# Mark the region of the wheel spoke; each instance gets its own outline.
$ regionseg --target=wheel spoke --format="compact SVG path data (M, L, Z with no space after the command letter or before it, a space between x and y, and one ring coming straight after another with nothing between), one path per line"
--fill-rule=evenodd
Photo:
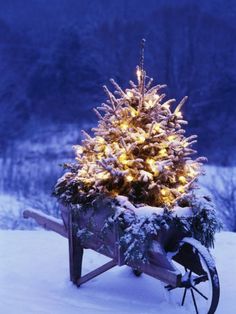
M199 314L197 306L196 301L193 290L192 289L191 287L190 291L191 289L191 293L194 305L196 313L197 314Z
M181 304L183 307L185 300L187 290L187 288L185 288L182 300Z
M190 271L188 277L189 280L192 274L192 271Z
M207 275L208 274L204 275L198 277L193 280L196 285L202 282L204 282L208 280L209 280Z
M208 298L201 292L195 287L193 286L191 286L192 288L193 289L200 295L205 299L208 300Z

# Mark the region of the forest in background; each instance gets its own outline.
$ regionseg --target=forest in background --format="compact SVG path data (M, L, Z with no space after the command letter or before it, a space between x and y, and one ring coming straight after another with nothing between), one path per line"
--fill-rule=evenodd
M60 164L73 158L72 145L81 141L80 128L88 130L96 124L96 117L91 110L106 99L102 86L112 77L124 88L128 87L129 80L135 78L135 68L139 61L140 38L146 38L145 67L149 76L154 77L155 82L168 84L166 91L169 98L175 97L178 101L187 94L189 99L184 109L185 116L189 122L187 133L199 135L197 148L200 155L208 156L209 164L228 166L235 161L236 126L234 122L236 114L236 53L236 6L233 0L196 1L150 0L144 2L140 0L99 0L69 0L4 1L0 0L0 169L0 192L11 194L31 200L32 206L42 203L41 207L45 208L45 196L55 205L50 196L53 185L62 172Z

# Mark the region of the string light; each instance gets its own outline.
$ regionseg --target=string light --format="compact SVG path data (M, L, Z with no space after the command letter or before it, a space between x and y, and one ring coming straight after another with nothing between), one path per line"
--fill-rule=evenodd
M136 73L138 81L140 82L141 77L142 73L142 72L138 66Z
M177 189L178 192L183 194L184 192L185 194L185 188L183 186L179 186Z
M127 155L123 153L123 154L120 155L119 158L118 158L121 163L125 165L128 163L127 156Z
M127 122L123 122L120 126L123 131L126 131L127 130L129 126Z
M168 140L171 141L175 140L176 138L176 136L174 135L170 135L169 137L168 135Z
M183 117L181 112L179 111L177 112L175 112L176 117L178 118L182 118Z
M133 117L137 116L138 112L133 108L131 108L130 111L131 116Z
M159 132L161 131L161 128L159 123L156 123L153 128L154 131Z
M96 177L98 178L96 179L104 180L108 179L110 176L111 175L107 172L99 172L101 173L97 173Z
M79 155L83 153L83 147L79 145L75 146L72 147L75 149L77 155Z
M127 175L126 178L127 181L130 182L134 180L132 179L134 179L132 175Z
M100 144L104 144L105 142L104 138L99 136L97 137L96 138L97 142Z
M107 156L110 152L110 149L107 145L104 150L104 151Z
M159 153L159 157L163 157L167 156L167 150L164 148L160 150Z
M146 139L144 135L139 135L137 138L137 143L144 143Z
M183 176L179 176L178 179L180 183L185 184L187 183L187 179Z
M133 93L131 91L127 91L126 96L128 97L126 98L130 98L129 99L133 97Z

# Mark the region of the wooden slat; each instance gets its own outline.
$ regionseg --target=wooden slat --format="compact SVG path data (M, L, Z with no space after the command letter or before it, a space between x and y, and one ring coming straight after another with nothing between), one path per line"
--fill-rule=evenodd
M117 265L117 263L113 260L109 261L109 262L94 270L80 278L77 282L78 285L80 285L94 278L110 269Z
M74 284L78 285L78 281L81 277L82 268L83 252L83 247L81 246L79 238L77 236L76 231L77 233L77 228L75 228L74 221L74 214L72 209L69 213L69 225L68 230L69 250L69 259L70 275L70 279Z
M67 238L69 236L68 235L62 220L51 216L46 214L39 210L33 209L28 209L23 212L23 217L27 219L28 218L32 218L40 225L45 229L54 231L62 236Z

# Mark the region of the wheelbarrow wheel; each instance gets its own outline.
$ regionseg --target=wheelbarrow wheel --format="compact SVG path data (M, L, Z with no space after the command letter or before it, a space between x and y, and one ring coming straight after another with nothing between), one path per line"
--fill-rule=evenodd
M218 276L214 261L209 251L196 240L192 238L184 238L180 243L180 247L178 253L171 257L177 269L181 272L182 276L181 282L179 283L178 287L166 286L165 288L175 294L175 300L179 300L181 307L185 305L191 313L202 314L214 314L218 305L220 293L219 279Z

